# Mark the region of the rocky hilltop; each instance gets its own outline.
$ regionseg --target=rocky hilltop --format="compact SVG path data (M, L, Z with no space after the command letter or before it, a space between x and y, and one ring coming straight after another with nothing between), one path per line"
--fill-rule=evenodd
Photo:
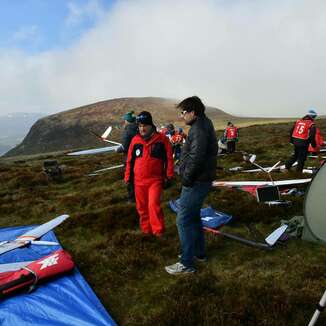
M39 119L32 127L27 135L21 143L6 154L6 156L11 156L35 154L55 151L76 149L91 146L103 146L103 143L96 138L90 131L100 134L111 124L114 128L112 135L112 140L119 140L121 134L122 116L128 111L133 110L136 114L144 110L151 112L156 125L160 125L168 122L171 122L177 125L182 125L182 121L178 121L178 112L174 106L180 101L161 98L147 97L145 98L125 98L108 100L80 107L62 112ZM232 116L216 108L208 107L207 114L213 121L230 119Z

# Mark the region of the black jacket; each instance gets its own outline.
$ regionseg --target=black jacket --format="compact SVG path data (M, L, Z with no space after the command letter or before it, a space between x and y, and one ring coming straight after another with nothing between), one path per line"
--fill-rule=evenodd
M124 147L120 147L118 150L118 152L122 152L126 154L128 153L128 150L132 139L138 132L138 125L135 123L130 123L125 126L122 136L122 146Z
M291 142L294 146L303 147L307 147L307 149L310 143L313 146L311 147L316 147L316 141L315 137L316 133L316 128L315 124L312 125L309 130L309 138L306 140L304 140L292 137L292 134L294 130L296 123L295 123L292 128L290 132L290 144ZM313 120L310 116L306 116L302 118L304 119L303 120Z
M184 145L182 151L180 163L180 173L182 180L182 185L190 187L192 186L194 182L209 182L214 180L216 176L217 154L218 149L217 144L217 140L215 130L211 120L207 118L205 114L197 117L190 129Z

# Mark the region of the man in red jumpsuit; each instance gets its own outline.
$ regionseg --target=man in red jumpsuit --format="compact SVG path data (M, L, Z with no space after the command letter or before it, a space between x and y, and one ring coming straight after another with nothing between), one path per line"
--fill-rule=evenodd
M289 170L296 161L298 161L297 170L298 172L302 172L307 155L308 151L309 144L311 144L315 149L316 145L316 141L315 137L316 131L314 120L317 116L315 109L311 108L305 116L301 119L297 120L290 133L291 134L290 141L294 146L294 153L285 164L287 170Z
M128 183L134 180L136 204L137 211L140 217L140 227L144 234L153 234L159 237L164 233L164 216L160 205L162 192L164 183L170 183L173 176L174 170L172 152L172 148L168 138L164 135L156 131L156 128L153 123L151 113L144 111L137 116L136 121L138 124L139 132L132 140L128 152L127 162L124 181Z

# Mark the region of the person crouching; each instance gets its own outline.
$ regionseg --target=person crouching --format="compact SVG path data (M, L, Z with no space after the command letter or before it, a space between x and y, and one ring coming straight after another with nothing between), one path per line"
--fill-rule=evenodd
M137 116L136 121L140 132L132 139L128 152L125 175L124 179L127 184L134 179L136 206L140 219L140 227L143 233L148 234L153 234L159 237L164 233L164 216L161 207L161 195L163 190L163 186L165 182L169 183L173 176L174 167L173 166L172 147L167 137L157 132L150 113L144 110Z

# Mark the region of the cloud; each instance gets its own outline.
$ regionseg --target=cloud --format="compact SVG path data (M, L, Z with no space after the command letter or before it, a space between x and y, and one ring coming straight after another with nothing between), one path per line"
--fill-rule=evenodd
M86 21L91 20L98 21L104 14L104 9L101 4L100 0L88 0L86 3L82 4L72 1L67 2L68 11L68 15L64 23L68 26L74 26L82 24Z
M118 1L100 20L98 24L89 30L75 43L68 48L57 51L44 52L37 55L27 55L21 52L0 50L0 63L4 68L0 76L0 111L36 111L53 112L111 98L135 96L161 96L181 99L195 94L201 97L205 103L235 114L257 116L301 116L308 106L314 105L320 113L326 113L326 100L324 94L324 86L326 82L325 40L326 34L326 3L321 0L290 0L265 2L257 1L169 0L155 1L143 0L133 1ZM84 16L76 11L71 17Z
M39 37L39 30L38 26L34 25L30 26L24 26L22 27L13 34L12 39L14 42L18 42L33 41L34 39Z

